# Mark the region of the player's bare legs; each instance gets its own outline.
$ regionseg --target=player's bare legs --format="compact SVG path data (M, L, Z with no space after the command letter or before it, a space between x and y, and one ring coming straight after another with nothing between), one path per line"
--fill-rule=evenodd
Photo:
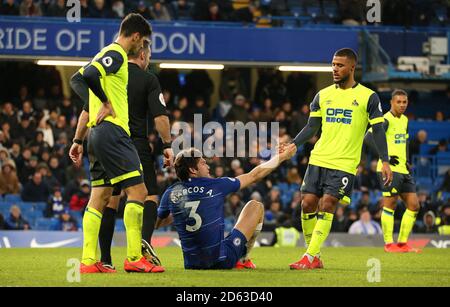
M398 241L398 248L403 252L421 252L421 250L413 248L407 245L408 238L412 230L416 220L417 215L420 209L420 206L417 195L416 193L402 193L400 196L403 201L405 202L406 206L406 210L403 215L399 234Z
M235 226L235 229L239 230L246 237L247 241L246 247L247 249L246 255L239 260L237 267L240 268L255 268L255 266L250 260L248 256L250 253L256 241L256 239L261 232L264 218L264 205L258 201L252 200L247 203L244 207L241 213Z
M307 247L310 243L312 234L317 221L317 211L319 204L319 197L313 194L302 194L302 204L301 202L302 209L302 213L301 217L302 227L304 237Z

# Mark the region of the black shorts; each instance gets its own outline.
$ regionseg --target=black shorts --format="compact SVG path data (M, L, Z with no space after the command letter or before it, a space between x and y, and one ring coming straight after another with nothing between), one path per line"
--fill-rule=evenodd
M142 165L143 169L143 176L144 182L148 192L148 195L157 195L158 193L156 178L155 162L148 140L143 138L133 138L132 141L136 149ZM116 186L114 190L112 195L116 196L121 194L121 190L120 186Z
M142 169L139 157L133 144L130 138L122 128L114 124L104 120L100 125L91 128L88 139L88 153L90 164L91 183L93 187L108 186L120 186L122 189L139 184L143 182Z
M301 192L305 194L313 194L321 198L325 193L335 197L345 203L349 204L351 201L351 196L353 188L353 184L355 176L354 175L343 171L330 169L309 164L301 188Z
M386 187L382 178L382 172L377 173L380 184L382 191L382 195L386 197L395 196L399 194L406 193L416 193L416 184L414 178L409 174L404 174L393 172L393 180L390 186Z

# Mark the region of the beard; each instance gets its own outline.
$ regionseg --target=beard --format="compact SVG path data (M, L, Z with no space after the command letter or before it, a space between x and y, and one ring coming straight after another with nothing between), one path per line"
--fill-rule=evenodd
M340 85L345 84L349 79L350 75L349 74L347 75L342 77L341 79L334 82L335 84Z

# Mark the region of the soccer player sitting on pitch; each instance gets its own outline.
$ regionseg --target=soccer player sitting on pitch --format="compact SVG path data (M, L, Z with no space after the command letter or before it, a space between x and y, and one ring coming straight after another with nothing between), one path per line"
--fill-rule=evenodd
M262 203L253 200L247 203L243 209L234 228L228 236L224 239L224 202L227 195L247 187L268 175L284 161L290 159L295 153L296 147L292 144L270 160L256 167L248 173L234 178L210 178L209 167L199 151L193 148L179 152L175 159L175 168L178 178L182 181L176 183L167 189L162 197L158 212L157 227L168 225L173 221L180 238L184 259L185 269L213 269L256 268L248 256L262 228L264 216L264 207Z
M393 171L393 181L391 186L387 187L382 185L382 198L383 209L381 217L381 221L385 244L385 252L419 252L420 250L410 247L407 243L408 239L416 220L420 207L417 195L415 182L410 173L407 159L408 155L408 119L404 114L408 105L408 97L405 91L398 89L392 92L391 105L391 110L384 115L384 129L386 132L391 167ZM394 220L394 214L399 196L406 203L406 209L401 222L400 232L398 238L398 243L394 244L393 236ZM370 147L374 148L372 130L370 129L366 135L365 141ZM378 161L377 171L381 172L381 161ZM378 173L379 180L382 182L381 173Z
M80 273L111 273L116 271L106 267L96 259L99 231L103 211L113 191L113 187L118 185L126 192L128 199L124 213L127 241L127 257L124 264L124 269L128 272L161 272L165 270L150 263L141 254L141 236L143 209L143 204L148 192L143 182L142 169L138 155L130 137L127 91L128 79L128 53L135 53L142 48L144 40L149 40L151 33L151 27L140 14L130 14L125 17L120 26L119 36L115 42L102 49L89 64L80 70L85 84L89 89L89 96L85 97L85 101L89 101L89 118L87 127L83 127L83 131L90 127L88 146L91 178L93 187L90 199L83 218L83 253L80 269ZM82 151L82 139L75 139L70 151L70 155L73 161L80 162Z
M308 247L306 252L300 260L290 265L291 269L301 270L322 268L323 264L320 258L320 251L329 234L337 205L340 201L344 203L350 203L354 179L360 159L364 137L368 124L372 125L374 139L382 161L381 171L384 185L389 185L392 179L392 172L389 166L386 138L382 125L384 121L380 101L376 93L355 81L354 77L357 61L357 55L353 50L347 48L336 51L332 60L333 78L334 84L320 91L315 97L311 105L311 111L307 125L295 138L293 142L296 146L302 145L322 129L321 137L315 145L310 157L309 163L301 189L302 195L302 227L305 240ZM319 199L322 203L319 208Z

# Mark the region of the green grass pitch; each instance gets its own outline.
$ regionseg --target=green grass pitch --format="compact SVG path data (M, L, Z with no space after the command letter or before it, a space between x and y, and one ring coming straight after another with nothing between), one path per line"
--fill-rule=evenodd
M125 256L125 248L113 248L113 259L118 270L118 274L103 274L81 275L81 282L71 283L67 281L68 259L81 257L81 248L43 249L0 249L0 286L163 286L211 286L215 287L232 286L246 287L257 286L275 287L280 286L420 286L450 286L450 249L426 249L420 254L385 254L382 248L323 248L322 253L325 269L310 271L290 271L287 264L297 260L304 251L304 248L255 248L252 253L252 257L258 269L252 271L187 271L183 269L181 249L174 247L157 248L158 253L167 271L161 274L129 274L123 271L123 260ZM369 283L367 277L369 269L368 260L372 258L378 259L381 265L380 272L381 282Z

